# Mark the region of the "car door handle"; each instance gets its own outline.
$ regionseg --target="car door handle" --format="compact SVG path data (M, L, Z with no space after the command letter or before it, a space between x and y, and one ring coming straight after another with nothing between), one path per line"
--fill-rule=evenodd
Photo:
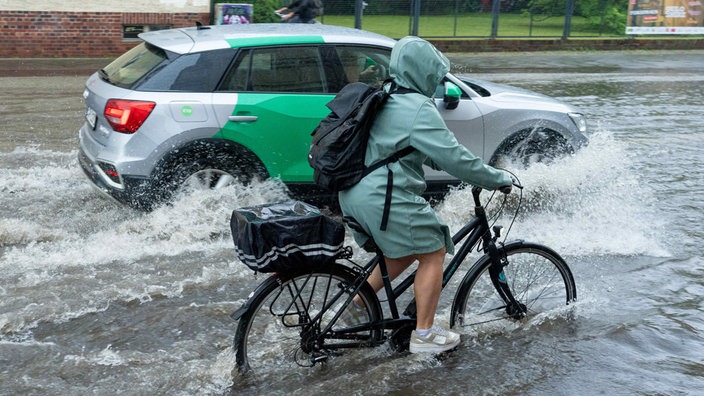
M258 120L258 116L230 116L228 117L229 121L238 122L254 122Z

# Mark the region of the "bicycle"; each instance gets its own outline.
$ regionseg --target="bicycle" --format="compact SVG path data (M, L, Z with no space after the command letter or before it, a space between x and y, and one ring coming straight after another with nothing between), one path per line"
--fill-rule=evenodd
M362 266L352 261L352 249L345 246L345 252L329 265L288 273L277 273L267 278L251 293L243 306L232 314L232 318L239 321L234 341L236 368L241 374L252 371L261 373L281 365L313 366L352 348L379 346L388 342L394 351L407 350L411 332L415 327L415 304L412 298L400 316L396 300L413 284L415 271L394 287L390 279L381 252ZM458 248L443 273L443 290L471 251L476 247L484 253L470 268L457 287L450 311L450 327L481 327L500 321L519 321L576 302L576 288L573 275L565 260L555 251L543 245L517 240L506 243L500 241L502 226L490 226L485 208L480 201L481 188L474 187L472 191L476 215L452 237ZM366 280L378 264L381 270L389 316L385 318L380 300ZM345 309L350 305L355 295L359 295L364 306L361 324L347 324L343 319ZM522 193L513 220L517 216L522 200Z

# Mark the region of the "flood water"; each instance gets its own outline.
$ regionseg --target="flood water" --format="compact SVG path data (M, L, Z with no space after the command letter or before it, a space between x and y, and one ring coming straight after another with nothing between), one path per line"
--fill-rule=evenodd
M511 236L550 245L566 258L576 277L578 302L565 310L518 327L506 328L492 334L463 333L461 348L442 359L405 354L393 354L383 348L354 352L312 368L303 368L274 384L233 376L232 338L237 324L229 317L261 279L236 260L229 230L229 215L234 208L286 199L284 188L273 182L190 197L147 214L113 204L92 190L77 164L77 133L84 111L81 95L89 71L103 61L49 61L34 71L20 61L0 61L0 173L0 394L97 394L174 395L263 394L474 394L531 395L558 394L701 394L704 384L704 204L704 52L631 52L450 55L457 72L538 91L571 102L590 117L591 144L572 157L551 166L536 166L517 173L525 185L526 210L513 227ZM467 191L455 191L437 208L453 229L457 229L470 217L471 197ZM442 296L440 317L447 316L452 290Z

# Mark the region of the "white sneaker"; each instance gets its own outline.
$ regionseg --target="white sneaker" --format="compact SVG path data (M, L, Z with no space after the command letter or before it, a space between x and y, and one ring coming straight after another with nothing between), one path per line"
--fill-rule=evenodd
M434 324L430 330L430 334L426 337L419 337L415 330L412 331L410 343L410 353L441 353L455 348L460 342L460 335L454 332L445 329L439 326Z

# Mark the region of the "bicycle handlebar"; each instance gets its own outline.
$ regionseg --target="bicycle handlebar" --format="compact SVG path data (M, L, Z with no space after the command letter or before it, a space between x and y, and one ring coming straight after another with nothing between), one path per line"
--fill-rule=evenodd
M481 203L479 199L479 195L480 195L482 190L484 190L480 187L474 186L472 189L472 194L475 204L475 206L481 206ZM509 186L504 186L497 189L504 194L508 194L512 191L509 190ZM514 180L513 181L512 186L513 186L519 189L523 189L524 187L518 181Z

